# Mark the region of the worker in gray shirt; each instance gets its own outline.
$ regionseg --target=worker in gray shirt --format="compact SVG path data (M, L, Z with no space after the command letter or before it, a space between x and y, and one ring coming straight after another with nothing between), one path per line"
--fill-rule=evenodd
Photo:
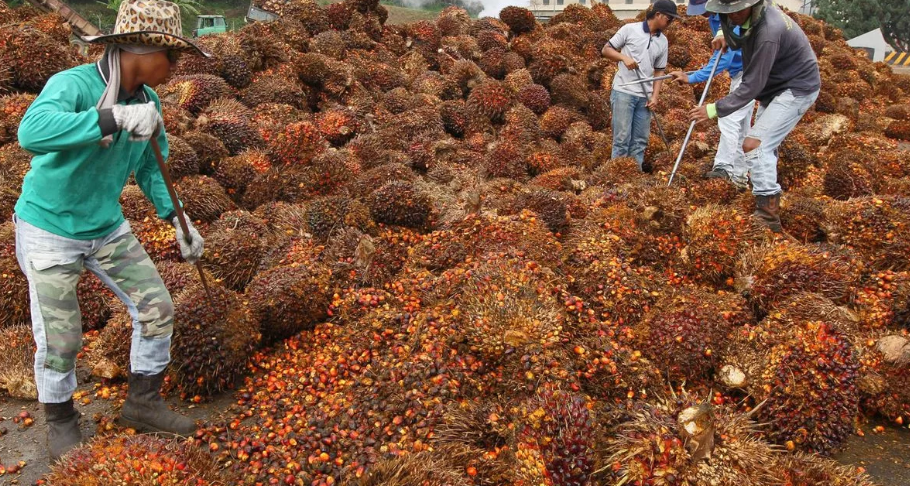
M627 23L619 29L602 49L602 55L618 64L618 69L614 77L610 100L612 115L612 158L627 156L635 159L639 168L643 167L644 153L648 143L650 132L651 110L657 105L662 81L633 86L622 86L638 79L662 75L666 67L668 52L668 41L662 33L678 16L676 4L669 0L657 0L646 10L646 19L642 22Z
M738 88L715 103L695 108L689 112L691 120L698 122L729 115L754 100L759 101L755 122L743 143L746 164L751 170L751 181L757 209L753 215L775 232L782 232L779 214L780 200L782 189L777 180L778 147L816 100L821 84L817 59L806 36L797 23L768 0L708 0L706 10L720 14L722 32L715 37L712 43L713 49L742 49L744 70L742 82ZM740 26L740 34L734 32L734 26Z

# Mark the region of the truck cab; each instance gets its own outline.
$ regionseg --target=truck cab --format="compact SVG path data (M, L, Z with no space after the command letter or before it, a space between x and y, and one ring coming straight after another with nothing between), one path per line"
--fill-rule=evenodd
M226 22L224 17L220 15L199 15L197 18L197 22L196 27L193 31L193 37L200 37L206 35L214 35L226 33Z

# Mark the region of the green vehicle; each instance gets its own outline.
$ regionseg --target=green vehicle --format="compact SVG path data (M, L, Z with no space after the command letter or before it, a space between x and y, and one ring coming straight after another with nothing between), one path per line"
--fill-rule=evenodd
M196 27L193 31L193 37L199 37L207 35L213 35L224 34L227 30L225 18L221 15L198 15Z

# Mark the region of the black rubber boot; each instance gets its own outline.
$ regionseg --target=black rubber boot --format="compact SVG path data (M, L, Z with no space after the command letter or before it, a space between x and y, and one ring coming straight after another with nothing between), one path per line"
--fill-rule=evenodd
M133 373L129 374L129 386L127 398L122 408L120 421L121 425L135 429L139 432L144 432L172 434L184 437L188 437L194 434L196 430L194 421L170 410L160 394L160 389L163 382L164 372L154 375L141 375Z
M48 403L44 405L47 427L47 447L51 463L58 461L61 456L80 443L82 439L79 423L80 414L74 407L73 399L60 403Z
M724 179L729 181L733 181L731 175L725 169L719 168L712 168L712 170L704 174L704 179Z
M757 218L775 233L782 233L782 227L779 214L781 193L769 196L755 196L756 209L752 216Z

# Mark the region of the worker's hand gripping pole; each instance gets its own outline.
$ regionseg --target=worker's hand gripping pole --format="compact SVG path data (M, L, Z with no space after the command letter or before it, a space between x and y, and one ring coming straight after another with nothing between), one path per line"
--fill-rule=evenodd
M655 122L658 129L659 134L666 147L667 151L669 151L670 147L667 139L662 128L659 118L654 111L649 109L653 114L653 118ZM643 83L638 83L645 97L646 101L649 100L649 97L646 89ZM636 67L635 72L636 76L640 81L644 79L641 72L640 68Z
M191 236L186 221L184 212L179 201L170 176L169 170L164 161L160 146L155 135L150 140L150 142L172 203L175 209L176 215L184 236L188 244L191 244ZM214 302L204 274L201 261L197 261L195 265L199 273L200 279L207 296L210 303Z
M692 121L690 125L671 173L668 184L668 188L672 183L694 128L696 121ZM711 72L698 104L698 107L702 106L705 101L712 82L714 78L721 58L723 54L723 49L718 54L712 67Z

